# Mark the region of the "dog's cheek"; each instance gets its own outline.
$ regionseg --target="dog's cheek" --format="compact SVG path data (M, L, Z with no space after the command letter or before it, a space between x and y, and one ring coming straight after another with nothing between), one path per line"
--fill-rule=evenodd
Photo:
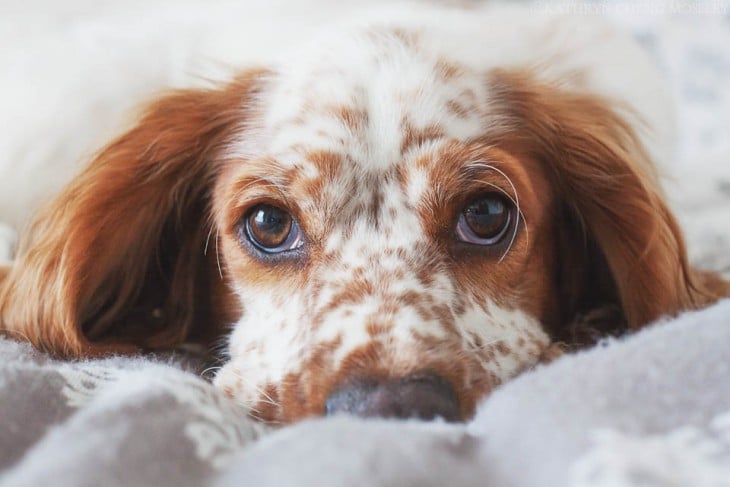
M276 395L276 389L290 370L296 369L302 356L305 345L306 331L302 325L300 300L298 295L291 295L286 298L276 293L267 293L250 289L238 289L239 295L245 297L242 301L243 315L232 328L227 348L229 362L223 366L214 379L214 384L243 406L256 409L251 412L260 419L270 420L270 417L259 417L261 412L257 406L265 397L267 402L279 404L277 400L269 396ZM271 415L279 411L269 411Z
M488 301L477 303L469 303L456 319L457 328L459 331L463 354L479 362L484 373L491 377L491 383L495 386L510 379L526 369L535 365L550 347L550 341L539 321L528 313L518 309L509 309Z

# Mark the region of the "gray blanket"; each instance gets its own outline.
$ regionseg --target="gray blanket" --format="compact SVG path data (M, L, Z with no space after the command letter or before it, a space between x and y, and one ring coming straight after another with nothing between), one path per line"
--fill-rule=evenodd
M246 419L242 411L177 358L116 358L68 363L52 360L23 344L0 339L0 486L74 485L196 485L214 483L222 485L457 485L575 486L656 485L730 486L730 299L711 308L654 326L624 340L607 342L589 351L564 358L526 374L503 387L484 401L472 423L462 425L339 418L312 420L279 430L270 430Z

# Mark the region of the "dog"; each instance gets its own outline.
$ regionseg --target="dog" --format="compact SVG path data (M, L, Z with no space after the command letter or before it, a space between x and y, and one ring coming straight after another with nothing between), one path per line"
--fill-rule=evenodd
M430 6L357 22L292 48L280 61L241 70L230 82L208 88L175 90L153 100L136 124L106 146L33 218L0 285L0 329L56 356L70 358L173 348L183 343L210 344L224 336L226 357L213 382L262 421L279 425L318 415L342 413L402 418L465 420L474 414L478 401L504 382L578 341L570 325L598 310L612 310L599 332L608 334L637 329L661 317L704 306L729 293L726 281L690 267L681 231L664 200L655 163L661 150L643 125L661 125L656 77L638 48L596 20L528 20L521 13L509 20L469 10Z

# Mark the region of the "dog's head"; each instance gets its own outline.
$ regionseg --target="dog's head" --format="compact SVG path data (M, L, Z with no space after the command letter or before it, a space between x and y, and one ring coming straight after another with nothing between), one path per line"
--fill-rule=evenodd
M466 418L474 412L477 400L499 384L539 361L552 344L569 336L567 327L581 312L614 304L629 327L638 327L659 316L703 304L709 296L688 267L681 235L661 196L651 164L633 130L608 100L541 80L527 69L477 69L429 48L417 34L392 30L364 32L349 44L280 68L247 71L220 89L179 91L153 102L136 126L109 145L34 222L2 291L2 326L59 355L72 356L156 348L226 336L227 359L214 382L265 421L286 422L327 412L348 411L366 415Z

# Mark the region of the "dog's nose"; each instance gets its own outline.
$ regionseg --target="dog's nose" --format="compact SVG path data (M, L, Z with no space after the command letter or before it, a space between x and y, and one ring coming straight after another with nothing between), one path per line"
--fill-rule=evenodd
M347 413L363 417L414 418L429 420L439 417L447 421L454 422L460 420L459 402L454 390L450 384L438 376L419 374L403 378L379 382L362 379L349 381L345 386L334 391L327 399L325 405L325 414Z

